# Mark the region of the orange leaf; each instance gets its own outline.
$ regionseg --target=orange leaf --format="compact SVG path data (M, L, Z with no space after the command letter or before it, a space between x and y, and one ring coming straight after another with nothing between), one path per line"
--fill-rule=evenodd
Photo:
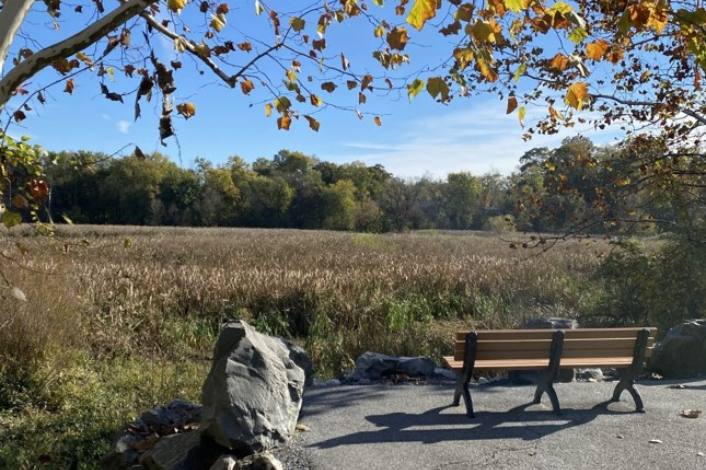
M247 95L254 89L254 85L251 80L247 79L240 83L242 92Z
M599 39L599 40L589 44L586 47L586 51L587 57L596 61L601 60L604 55L609 49L610 45L607 41L603 39Z
M310 128L314 131L318 132L320 127L320 123L315 119L311 116L305 115L304 117L309 123Z
M271 114L273 107L271 103L266 103L265 106L265 113L266 117L269 117Z
M379 116L375 116L374 121L377 126L382 126L382 122L380 117Z
M403 50L408 42L409 38L406 28L398 26L391 31L387 34L387 41L392 49Z
M512 96L508 98L507 109L506 113L509 114L511 113L517 108L518 104L517 100L515 96Z
M72 78L70 78L66 83L64 90L64 92L66 92L70 94L72 94L75 86L74 83L74 79Z
M559 52L551 61L551 67L556 69L560 71L564 71L568 67L569 63L569 58Z
M291 119L287 114L283 115L277 119L278 129L289 130L291 123Z

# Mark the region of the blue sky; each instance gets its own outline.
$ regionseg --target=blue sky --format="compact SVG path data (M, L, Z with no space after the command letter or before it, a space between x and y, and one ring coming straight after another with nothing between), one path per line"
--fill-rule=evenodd
M271 158L279 149L297 150L339 164L358 160L370 165L379 163L397 176L416 177L426 174L442 178L449 172L468 171L478 174L494 171L507 174L516 169L519 156L533 147L558 145L563 138L582 132L599 143L612 143L617 135L614 131L597 134L588 128L563 131L553 137L537 136L531 142L524 142L516 114L505 115L506 104L492 95L455 100L449 105L436 104L424 91L411 104L405 95L371 96L361 110L381 116L384 125L377 127L369 114L362 121L352 112L327 109L315 115L322 125L318 133L311 131L303 118L294 122L290 131L277 130L276 115L266 119L263 108L264 97L254 92L248 97L219 83L208 71L201 77L188 65L189 59L182 58L186 66L175 73L178 89L174 96L175 102L192 101L197 104L197 115L187 121L175 114L174 125L179 140L167 139L168 147L161 146L157 130L160 108L158 96L149 104L142 102L142 119L133 122L134 95L127 96L125 104L108 101L100 94L99 83L89 71L77 77L73 97L63 92L63 83L55 87L47 94L48 103L43 106L36 104L26 120L9 128L12 135L29 135L34 142L50 150L94 150L112 154L127 146L121 154L129 154L135 144L145 152L160 151L184 167L191 167L198 155L218 164L232 155L239 155L249 162L261 157ZM377 73L381 68L369 57L377 42L363 24L344 24L330 30L327 38L334 51L344 51L355 69ZM409 73L424 65L439 63L443 42L429 32L418 37L407 47L413 62L402 72ZM357 106L357 93L346 92L344 84L332 94L318 90L322 98L347 106ZM234 20L224 33L253 34L266 29L256 23L263 19L250 14L245 26ZM42 26L36 34L47 43L55 41L78 25L65 16L60 35ZM105 81L112 91L127 92L137 83L118 79L115 83ZM53 70L32 79L37 83L46 83L58 77ZM171 44L165 40L159 46L164 57L175 56ZM541 111L528 108L528 123ZM282 73L275 66L268 73ZM231 11L228 18L235 18L236 11Z

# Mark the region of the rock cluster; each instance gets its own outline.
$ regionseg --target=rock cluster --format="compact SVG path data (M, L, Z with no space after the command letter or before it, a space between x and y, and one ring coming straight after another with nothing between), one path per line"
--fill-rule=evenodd
M281 464L270 452L286 445L294 433L302 403L303 390L307 375L313 380L311 361L303 350L292 343L258 333L247 322L235 321L225 325L216 344L212 366L202 389L202 405L178 401L146 411L138 420L131 423L116 437L111 450L101 461L102 468L110 470L282 470Z

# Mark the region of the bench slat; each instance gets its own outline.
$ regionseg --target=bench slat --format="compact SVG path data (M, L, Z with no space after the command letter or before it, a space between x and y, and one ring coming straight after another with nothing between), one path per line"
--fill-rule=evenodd
M566 335L564 339L595 338L636 338L639 331L644 328L588 328L570 329L564 330ZM512 339L519 340L550 339L554 330L478 330L478 340L501 340ZM460 341L465 339L470 330L456 332L456 339ZM650 338L656 336L657 328L649 328L650 332Z
M635 343L635 339L618 338L578 339L569 338L564 340L563 345L563 351L576 350L583 350L633 348ZM551 339L546 340L493 340L489 341L485 340L478 341L478 348L488 351L516 351L539 350L549 351L551 343ZM455 352L463 351L465 347L465 341L457 341L455 344ZM653 346L655 339L651 337L648 341L648 347Z
M474 365L474 370L485 371L518 370L525 370L542 369L548 367L549 359L514 359L512 360L477 360ZM633 358L619 357L612 358L608 357L597 358L561 359L560 368L565 369L606 367L624 368L630 366ZM454 360L454 357L444 357L444 364L451 368L452 370L459 371L463 369L463 361Z

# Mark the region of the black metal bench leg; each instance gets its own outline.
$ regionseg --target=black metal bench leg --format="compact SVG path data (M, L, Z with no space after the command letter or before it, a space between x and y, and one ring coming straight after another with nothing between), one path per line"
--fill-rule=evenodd
M615 402L620 401L620 397L623 391L627 390L634 400L636 407L636 411L640 412L644 412L644 407L642 399L639 393L635 387L635 380L641 372L644 364L647 345L649 337L649 329L643 329L637 335L634 352L633 361L629 368L620 371L621 378L614 390L613 396L611 401Z
M477 333L471 331L466 337L464 361L463 371L457 372L457 384L454 395L452 406L459 406L461 396L463 396L467 416L474 419L474 413L472 399L470 394L469 385L472 375L475 361L477 342Z
M551 347L549 364L548 368L541 373L538 380L538 384L535 393L533 403L539 404L545 391L549 397L555 414L561 416L561 410L557 394L553 387L553 383L559 373L560 360L563 347L563 341L565 334L563 330L559 330L554 333Z
M616 402L620 401L620 397L623 391L628 391L634 400L636 407L636 411L640 412L644 412L644 407L642 399L639 393L635 387L635 383L634 379L629 371L621 372L621 380L616 386L614 390L613 396L611 401Z
M457 379L457 385L455 390L453 399L452 406L459 406L463 390L463 371L456 371Z

